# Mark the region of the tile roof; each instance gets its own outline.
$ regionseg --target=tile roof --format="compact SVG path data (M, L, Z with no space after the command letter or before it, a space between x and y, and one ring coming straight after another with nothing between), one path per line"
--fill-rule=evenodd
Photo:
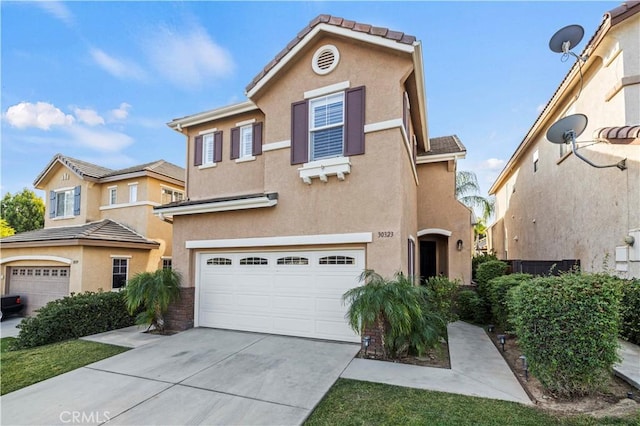
M596 129L593 134L593 139L633 139L640 138L640 125L636 125L634 126L629 126L607 127Z
M105 219L98 222L93 222L80 225L51 228L45 228L28 232L24 232L0 239L2 245L17 243L56 242L77 240L83 241L127 243L140 244L151 248L159 246L159 243L147 239L124 225L109 219Z
M38 176L35 180L34 185L38 184L50 169L55 162L59 161L68 167L76 173L83 179L92 180L96 181L106 177L112 177L137 172L152 171L165 176L185 182L185 170L181 167L163 160L159 160L152 162L134 166L125 169L115 170L100 166L60 154L56 154L44 170Z
M623 3L619 6L607 12L605 16L609 16L611 20L611 26L615 25L633 15L640 12L640 1L628 1Z
M322 14L315 18L304 28L297 34L295 38L288 43L285 48L276 55L274 59L267 64L253 79L250 84L245 88L247 93L274 67L308 34L317 26L321 24L326 24L335 26L358 32L361 32L395 41L400 43L412 45L416 41L416 37L402 32L394 31L384 27L377 27L367 24L357 22L330 15Z
M442 137L430 138L430 150L423 155L435 155L465 152L467 150L456 135Z

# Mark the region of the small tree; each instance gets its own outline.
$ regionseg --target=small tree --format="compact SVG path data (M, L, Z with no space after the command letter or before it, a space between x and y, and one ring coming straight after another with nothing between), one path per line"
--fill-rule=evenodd
M170 304L179 299L180 293L180 283L181 277L177 272L171 269L160 269L153 272L145 272L136 274L127 284L125 288L126 294L127 308L132 315L139 311L136 317L136 324L141 325L149 325L149 329L153 328L161 333L165 333L165 322L164 317Z
M0 217L6 220L9 226L14 229L17 233L40 229L44 227L44 220L45 206L43 200L32 191L26 188L21 192L16 194L6 193L1 202L0 207Z
M5 219L0 219L0 238L10 236L15 234L15 230L11 227L10 227Z

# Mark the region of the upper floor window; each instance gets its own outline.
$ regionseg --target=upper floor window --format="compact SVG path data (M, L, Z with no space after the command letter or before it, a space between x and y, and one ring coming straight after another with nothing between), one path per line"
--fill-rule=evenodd
M162 187L161 194L161 204L167 204L173 202L181 201L184 199L184 195L181 191L169 188Z
M241 159L249 159L254 156L262 154L262 122L255 122L255 120L250 120L250 121L235 124L238 126L231 129L231 153L230 158L238 160Z
M199 166L214 165L222 159L222 132L214 129L195 137L194 162L194 166Z
M133 203L137 202L137 196L138 184L136 183L134 184L129 184L129 203Z
M72 217L80 214L80 196L81 186L50 191L49 200L49 218L64 217Z
M309 127L310 139L310 161L312 161L324 158L329 158L343 155L344 127L344 93L338 93L310 100L310 123Z
M115 205L117 202L117 187L110 187L109 189L108 187L109 193L109 205Z
M333 93L298 102L292 104L292 127L291 164L299 164L328 158L364 154L365 91L365 87L361 86L337 93Z
M539 165L539 152L540 151L536 150L535 151L533 154L533 167L534 173L538 171Z

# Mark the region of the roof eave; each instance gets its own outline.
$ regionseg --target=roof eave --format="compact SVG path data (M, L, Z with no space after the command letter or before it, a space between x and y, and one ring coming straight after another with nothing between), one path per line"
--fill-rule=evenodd
M416 160L416 164L420 165L421 164L426 164L431 163L448 161L452 160L455 161L460 160L466 158L466 151L460 151L462 152L440 154L430 155L417 156Z
M429 151L430 148L429 143L429 138L427 124L427 108L425 83L424 69L422 51L422 44L417 40L413 45L414 48L413 55L414 68L416 76L416 81L419 109L423 113L419 114L421 121L419 127L422 132L423 140L423 147L425 151Z
M252 111L257 110L258 106L249 100L240 103L229 105L189 116L173 120L166 124L175 131L182 133L182 129L211 121Z

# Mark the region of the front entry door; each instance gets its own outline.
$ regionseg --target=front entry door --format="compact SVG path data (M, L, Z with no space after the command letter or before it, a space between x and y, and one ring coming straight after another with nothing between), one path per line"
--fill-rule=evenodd
M420 270L421 280L423 281L429 278L437 275L436 248L436 241L420 241Z

